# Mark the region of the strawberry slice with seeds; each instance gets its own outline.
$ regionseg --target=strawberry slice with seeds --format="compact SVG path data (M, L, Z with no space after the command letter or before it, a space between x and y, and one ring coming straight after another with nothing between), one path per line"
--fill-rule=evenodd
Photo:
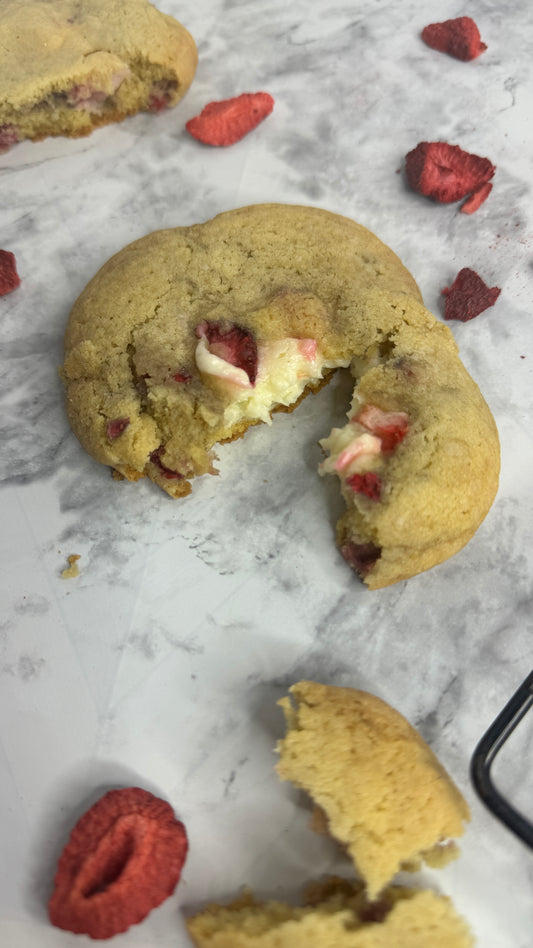
M475 270L464 268L459 271L455 280L451 286L442 290L442 295L446 296L445 311L445 319L450 320L459 320L465 322L477 316L482 312L493 305L501 292L501 288L495 287L489 288Z
M426 26L422 31L421 36L428 46L463 61L469 61L477 57L487 49L486 44L481 41L479 30L474 20L467 15Z
M188 847L185 827L176 818L169 804L141 788L134 787L110 791L88 810L75 826L59 860L53 892L48 905L49 918L56 927L96 939L110 938L143 920L149 912L172 894L180 878Z
M186 124L187 131L196 139L205 144L213 146L228 146L237 142L256 127L272 112L274 105L274 100L270 94L263 92L245 93L226 100L208 103L199 115L189 120Z
M16 267L16 260L14 255L11 251L0 250L0 296L5 295L11 292L19 286L21 282Z
M196 327L196 337L205 338L210 353L238 368L243 370L247 375L251 385L254 385L257 376L258 366L258 353L256 341L252 333L243 327L229 323L204 321Z
M347 478L346 483L352 489L354 493L359 493L363 494L373 501L379 501L381 495L382 483L380 477L376 474L372 472L366 472L363 474L355 473Z
M492 178L496 169L489 159L463 151L459 146L450 145L445 142L422 142L406 155L406 176L411 187L416 191L441 203L452 203L474 193Z

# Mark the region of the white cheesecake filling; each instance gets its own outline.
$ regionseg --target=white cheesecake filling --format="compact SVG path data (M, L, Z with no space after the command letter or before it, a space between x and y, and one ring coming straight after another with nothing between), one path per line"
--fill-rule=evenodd
M246 372L210 352L206 340L202 336L196 348L196 361L200 372L223 384L227 393L231 395L231 401L224 410L223 423L229 427L243 420L259 420L271 425L271 412L278 405L289 407L299 398L309 383L319 381L328 369L349 366L349 360L335 361L322 361L316 340L290 337L263 345L258 347L258 368L255 384L251 383Z
M381 453L381 439L365 430L362 425L355 422L351 422L342 428L334 428L328 437L320 440L319 444L329 455L319 466L319 474L323 475L335 472L343 480L355 473L362 473L370 470L376 466L375 462Z

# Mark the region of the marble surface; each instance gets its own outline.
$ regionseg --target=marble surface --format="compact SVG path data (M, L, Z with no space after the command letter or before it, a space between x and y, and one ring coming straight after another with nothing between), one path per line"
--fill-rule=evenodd
M442 872L424 872L415 880L450 894L484 948L531 948L533 925L533 855L483 808L469 783L469 759L480 736L532 667L533 597L533 384L533 266L532 7L529 2L456 4L346 0L269 0L159 0L195 35L200 57L197 79L177 109L157 115L142 115L83 139L22 143L0 157L1 247L15 252L23 285L0 301L1 381L2 618L0 624L0 743L2 836L0 876L0 942L16 948L81 945L89 940L50 928L45 911L55 864L73 822L109 787L139 784L168 799L189 830L190 854L177 893L143 923L115 940L117 945L187 948L184 915L209 899L226 899L247 882L262 896L293 898L309 878L331 870L350 871L333 844L309 831L306 801L274 775L274 746L284 727L276 702L294 681L305 678L371 690L398 708L421 732L454 776L473 809L460 860ZM333 527L340 505L335 487L317 478L318 440L344 417L347 383L341 378L296 411L220 450L220 477L198 481L190 498L174 502L149 483L119 484L85 454L68 428L58 373L67 314L87 281L114 251L153 229L202 221L230 207L271 201L316 205L352 217L372 229L399 254L417 279L429 309L443 318L441 291L465 265L502 290L497 304L472 322L451 324L464 361L493 409L502 441L500 493L487 519L466 549L434 571L373 594L355 579L334 548ZM497 166L492 195L473 216L433 203L407 189L403 156L421 140L445 140L488 158ZM275 111L255 132L230 149L209 149L191 139L184 124L209 101L260 89L274 95ZM418 36L423 25L467 12L476 19L489 49L475 62L462 63L427 48ZM533 818L533 721L525 719L495 769L500 785ZM69 554L80 554L78 579L61 578Z

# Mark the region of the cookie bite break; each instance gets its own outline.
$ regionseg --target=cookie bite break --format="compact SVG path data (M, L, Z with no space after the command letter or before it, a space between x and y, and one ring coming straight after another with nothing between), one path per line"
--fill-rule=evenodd
M366 887L369 900L376 900L400 869L418 869L423 860L430 865L442 865L459 855L454 839L464 833L464 823L470 819L469 809L462 795L421 735L397 711L375 696L362 691L303 681L290 687L290 694L279 702L286 716L287 734L278 744L279 760L277 771L281 778L306 791L320 810L329 833L345 847Z
M51 0L45 3L38 0L2 0L0 7L0 46L2 53L0 68L0 152L25 139L38 140L55 135L76 137L89 134L96 127L121 120L142 110L156 111L176 105L190 86L196 70L197 53L194 41L186 29L173 18L162 13L146 0Z
M349 367L356 383L346 428L324 433L322 474L337 474L348 508L338 527L338 543L345 558L372 590L405 579L446 559L467 543L490 508L497 489L499 466L498 436L490 411L459 359L452 333L423 307L417 285L395 254L366 229L346 218L315 208L281 205L257 205L225 213L205 223L152 233L121 250L96 274L73 307L66 332L63 370L69 419L75 433L90 455L131 481L147 476L174 498L189 494L194 477L215 472L216 445L240 437L252 424L269 423L275 410L291 411L305 395L320 388L337 368Z
M369 902L361 884L334 877L310 885L304 894L305 905L296 907L279 901L264 902L255 899L248 891L227 905L211 904L187 921L188 931L196 948L430 948L471 948L474 942L466 922L456 912L449 898L432 892L397 886L387 888L377 902Z

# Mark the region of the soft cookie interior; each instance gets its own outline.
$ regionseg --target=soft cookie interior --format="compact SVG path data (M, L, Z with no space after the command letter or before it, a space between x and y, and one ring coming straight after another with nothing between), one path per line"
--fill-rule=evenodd
M398 712L376 697L365 692L304 681L292 686L289 696L280 701L287 720L287 734L277 745L280 757L277 769L280 776L306 791L323 812L329 833L345 846L366 886L369 899L376 899L400 869L416 869L423 860L432 865L443 864L459 854L454 839L464 833L464 822L469 819L469 809L460 792L434 754L419 734Z
M262 204L229 212L203 224L157 232L131 244L111 259L93 279L73 307L66 334L64 376L72 428L91 455L131 481L147 475L174 498L188 494L194 477L216 471L216 445L242 435L250 425L270 421L272 411L293 409L303 396L321 386L336 368L350 366L356 384L346 429L324 438L325 459L320 472L338 474L348 510L338 525L338 542L345 558L371 588L379 588L431 567L457 551L472 535L489 509L497 488L499 465L498 437L492 417L477 387L460 362L451 332L423 308L415 281L396 256L365 228L343 217L313 208Z
M211 904L188 920L187 924L190 935L197 948L331 948L390 948L395 945L417 948L471 948L473 939L466 923L456 912L450 900L433 892L401 887L388 887L377 902L369 902L361 884L337 878L330 878L310 885L305 894L305 906L294 907L280 901L258 901L248 891L227 905Z

